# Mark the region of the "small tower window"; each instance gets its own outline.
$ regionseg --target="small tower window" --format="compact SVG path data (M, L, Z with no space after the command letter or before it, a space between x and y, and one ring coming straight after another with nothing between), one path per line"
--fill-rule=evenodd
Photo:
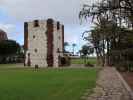
M39 22L40 21L36 20L34 22L34 27L39 27Z
M35 49L35 53L37 53L37 49Z
M33 35L33 39L35 39L35 35Z

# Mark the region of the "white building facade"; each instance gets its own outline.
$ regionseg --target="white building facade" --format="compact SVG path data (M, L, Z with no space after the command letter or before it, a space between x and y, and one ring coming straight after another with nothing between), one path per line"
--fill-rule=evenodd
M26 66L37 67L57 67L61 66L61 62L60 59L63 55L64 47L64 25L60 24L60 22L57 22L52 19L47 19L49 20L35 20L31 22L25 22L24 25L24 39L25 57L25 64Z

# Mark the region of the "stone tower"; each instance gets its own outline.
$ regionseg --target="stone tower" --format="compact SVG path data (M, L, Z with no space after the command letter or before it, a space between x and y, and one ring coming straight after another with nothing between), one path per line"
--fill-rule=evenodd
M60 22L57 22L52 19L47 19L49 20L35 20L31 22L25 22L24 25L24 40L25 58L25 64L26 66L37 67L57 67L61 66L60 63L60 59L63 55L64 45L64 25L60 24Z

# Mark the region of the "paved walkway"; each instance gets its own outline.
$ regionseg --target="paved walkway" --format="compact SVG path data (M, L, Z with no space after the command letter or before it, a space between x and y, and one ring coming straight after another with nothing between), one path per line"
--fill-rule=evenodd
M107 67L106 67L99 73L99 77L98 79L96 88L94 89L94 93L88 97L87 96L87 100L132 100L129 94L129 93L125 87L125 84L124 86L123 82L118 74L118 73L115 68Z

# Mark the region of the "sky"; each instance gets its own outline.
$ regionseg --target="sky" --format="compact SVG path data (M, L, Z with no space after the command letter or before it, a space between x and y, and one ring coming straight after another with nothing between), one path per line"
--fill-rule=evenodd
M85 3L92 2L89 0L0 0L0 29L3 29L6 33L7 31L8 38L11 39L15 40L21 44L22 46L24 42L24 22L29 21L31 21L37 19L45 19L43 20L50 18L54 19L56 21L60 21L65 27L65 41L69 42L70 44L75 43L77 44L76 49L77 52L81 47L82 45L86 43L83 39L82 37L82 33L86 30L89 30L91 26L91 21L86 23L87 22L80 24L80 20L79 20L78 16L83 4ZM72 46L69 46L67 49L70 51L72 51Z

